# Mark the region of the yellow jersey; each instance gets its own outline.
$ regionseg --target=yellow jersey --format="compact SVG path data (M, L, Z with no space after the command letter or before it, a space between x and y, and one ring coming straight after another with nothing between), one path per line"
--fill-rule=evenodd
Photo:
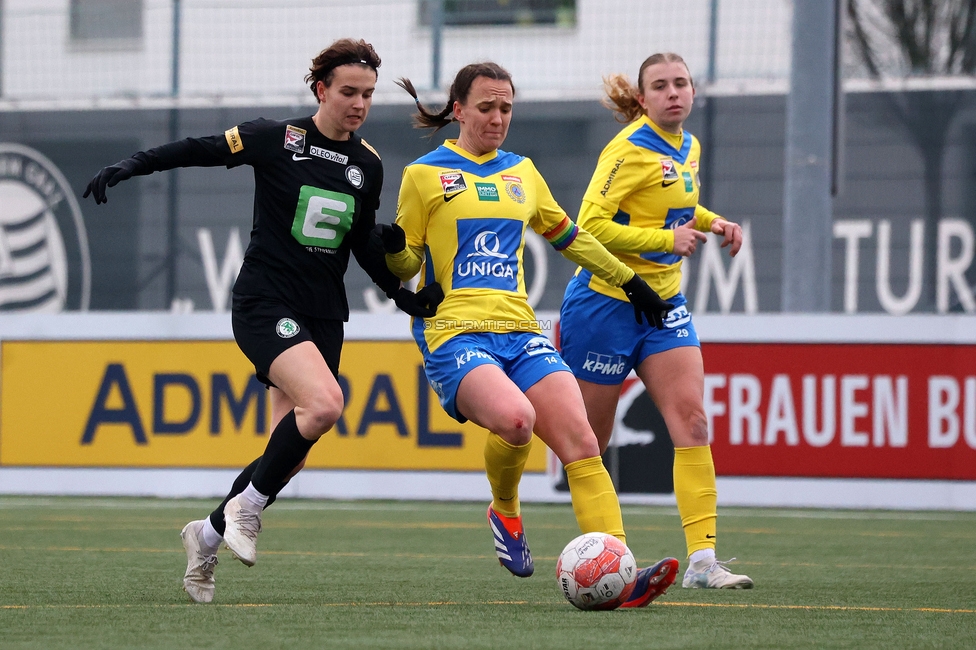
M406 232L406 250L386 256L389 268L404 281L422 271L421 286L437 280L446 294L433 319L414 320L414 333L424 352L432 351L457 334L468 332L542 332L527 299L523 261L526 227L530 227L566 257L592 271L608 286L619 287L635 274L570 219L554 199L546 183L530 159L499 149L477 157L449 141L406 167L403 172L395 222Z
M700 145L693 135L685 131L676 135L665 132L645 115L621 130L603 150L584 196L577 223L590 232L611 252L636 272L663 298L670 298L680 291L681 257L673 253L674 240L673 229L695 219L695 229L708 233L714 219L721 218L698 204L700 181L699 167ZM585 272L579 276L588 279L588 286L599 293L626 301L624 292Z

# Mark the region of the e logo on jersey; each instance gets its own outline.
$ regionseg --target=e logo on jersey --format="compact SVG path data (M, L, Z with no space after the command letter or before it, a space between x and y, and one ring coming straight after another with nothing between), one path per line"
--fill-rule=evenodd
M59 312L67 309L88 310L91 290L91 269L86 229L75 192L57 166L40 152L20 144L0 143L0 312Z
M355 198L350 195L305 185L301 187L299 199L290 234L300 243L316 252L330 252L340 246L346 233L351 229L355 211Z
M489 218L485 219L462 219L457 221L457 235L458 247L454 262L454 277L452 283L453 288L485 288L516 292L518 288L518 252L521 245L524 225L521 220Z
M290 125L286 125L284 144L284 149L303 154L305 146L306 130Z

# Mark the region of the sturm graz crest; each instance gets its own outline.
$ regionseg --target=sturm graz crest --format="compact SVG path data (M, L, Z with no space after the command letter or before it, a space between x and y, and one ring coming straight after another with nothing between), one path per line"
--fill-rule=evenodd
M35 150L19 144L0 143L0 312L88 310L91 289L91 271L87 237L80 207L71 187L59 169L47 158Z

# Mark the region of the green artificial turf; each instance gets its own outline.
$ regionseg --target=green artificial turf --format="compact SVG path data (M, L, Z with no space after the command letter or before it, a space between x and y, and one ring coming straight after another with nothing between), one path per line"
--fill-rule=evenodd
M266 512L257 565L249 569L221 550L215 602L207 605L192 604L180 588L186 559L178 535L185 522L205 516L214 501L0 497L0 648L594 648L976 648L976 513L936 513L747 509L722 509L719 520L719 558L739 557L732 569L751 575L757 587L749 591L684 590L677 585L646 609L580 613L563 599L554 578L556 555L578 531L569 505L524 505L523 513L537 571L530 579L515 579L496 563L482 503L280 501ZM676 512L671 508L624 506L629 545L642 566L668 555L679 557L685 570L684 542Z

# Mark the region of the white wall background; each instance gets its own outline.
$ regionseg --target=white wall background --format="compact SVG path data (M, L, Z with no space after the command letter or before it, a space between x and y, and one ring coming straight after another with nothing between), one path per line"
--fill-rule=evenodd
M282 98L311 103L314 99L301 82L311 58L336 38L351 36L372 42L384 61L377 102L408 101L407 95L393 85L392 80L405 75L425 89L431 82L431 29L418 23L417 0L312 1L308 0L182 0L180 97L186 102L232 103L239 97L282 103ZM703 80L707 69L710 0L577 0L576 27L449 27L444 30L441 82L448 85L456 69L475 60L493 59L509 69L523 98L598 98L601 76L618 71L635 76L642 59L656 51L674 51L684 55L694 75ZM144 0L143 38L135 43L75 43L69 35L69 0L4 0L2 48L2 100L12 107L24 107L23 102L70 102L113 99L130 101L169 97L171 90L172 32L172 0ZM789 72L791 4L790 0L719 0L716 74L724 84L784 85Z

